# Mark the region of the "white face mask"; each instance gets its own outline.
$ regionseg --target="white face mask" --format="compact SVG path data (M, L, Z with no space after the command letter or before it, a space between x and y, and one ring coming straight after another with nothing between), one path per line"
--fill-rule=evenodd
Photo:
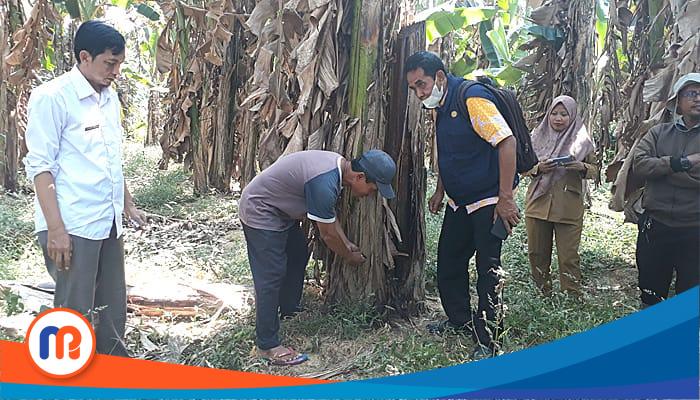
M432 90L430 97L422 101L422 103L426 108L433 109L437 107L442 99L444 92L442 89L438 89L437 83L435 83Z

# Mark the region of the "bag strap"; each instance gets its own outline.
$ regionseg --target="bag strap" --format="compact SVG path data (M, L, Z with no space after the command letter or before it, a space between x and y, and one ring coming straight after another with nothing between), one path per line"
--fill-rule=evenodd
M471 121L465 99L467 91L474 85L481 85L493 95L495 100L494 104L512 131L517 140L520 141L516 132L518 128L528 130L521 111L513 108L512 104L518 104L514 94L510 91L497 88L485 82L474 81L470 80L465 80L458 86L458 97L452 101L457 101L456 107L459 112L467 121L471 126ZM522 125L522 127L515 126Z
M459 85L456 98L452 100L457 102L456 106L459 113L465 118L467 122L471 125L471 121L467 107L465 99L467 91L473 86L481 83L474 81L468 80L464 80Z

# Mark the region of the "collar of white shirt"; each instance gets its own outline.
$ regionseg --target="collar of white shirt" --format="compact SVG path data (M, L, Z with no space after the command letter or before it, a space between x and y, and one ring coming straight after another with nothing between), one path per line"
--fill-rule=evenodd
M109 86L102 89L101 93L97 93L93 87L79 69L78 65L75 65L69 73L70 80L74 87L79 100L81 100L94 95L99 99L99 104L103 105L106 100L112 95L112 90Z

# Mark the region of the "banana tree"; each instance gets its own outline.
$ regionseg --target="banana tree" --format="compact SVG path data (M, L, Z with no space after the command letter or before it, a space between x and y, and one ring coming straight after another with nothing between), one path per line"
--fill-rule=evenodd
M156 42L156 65L159 72L168 75L168 102L170 108L160 141L164 153L159 167L166 168L170 160L184 163L186 168L193 171L195 194L206 194L213 188L226 192L230 191L231 177L235 170L233 165L236 134L234 129L239 89L245 79L239 75L247 76L249 57L244 51L248 34L244 32L241 17L253 9L253 0L188 2L180 0L165 0L159 2L164 18L165 25Z
M300 2L293 0L260 0L245 23L256 38L248 52L256 56L255 68L246 88L247 96L241 105L245 115L239 120L243 143L241 161L243 186L252 178L259 168L264 169L282 155L306 149L331 150L351 159L371 148L383 148L397 160L397 190L399 201L387 203L375 197L357 201L346 194L340 202L339 218L348 236L364 250L367 260L361 267L348 268L342 259L327 251L320 241L314 241L315 275L324 288L325 301L329 304L346 303L370 305L383 312L391 310L411 315L420 309L423 297L424 244L423 207L424 203L425 171L423 164L424 134L419 128L420 102L408 96L401 60L413 51L424 48L424 28L400 34L400 30L407 22L401 18L410 15L411 1L341 0Z
M1 46L5 65L1 66L4 74L0 77L5 89L0 88L0 97L5 96L5 102L0 102L0 106L4 108L3 113L9 117L9 125L6 129L5 136L5 143L2 149L5 153L3 179L6 188L14 191L17 187L17 173L19 162L26 153L23 137L26 126L26 108L31 87L34 81L41 76L41 62L46 56L45 46L51 39L51 30L59 24L60 18L52 4L45 0L37 0L27 18L23 23L24 14L18 0L11 0L8 4L11 14L7 14L7 26L4 19L1 23L14 31L11 42L4 42ZM13 46L8 48L9 43Z
M16 93L8 83L11 71L9 65L5 63L14 44L13 34L22 26L24 15L21 2L17 0L10 0L0 4L0 183L8 192L17 190L18 144L18 137L16 123L17 116L16 101Z
M53 2L57 7L59 9L66 12L71 18L86 20L93 19L103 14L103 10L101 9L102 3L95 0L53 0Z
M524 72L513 66L528 54L521 46L533 36L560 43L564 35L558 30L533 24L526 16L526 3L516 0L497 0L493 6L458 7L450 11L443 10L431 14L426 21L426 37L429 44L440 38L450 36L454 45L455 59L448 68L456 75L472 78L477 75L485 75L493 78L502 85L515 85L521 78Z
M616 154L606 170L606 178L613 183L612 189L613 197L610 204L611 208L620 211L625 210L629 220L634 222L634 216L629 207L642 192L629 190L628 180L630 153L638 141L654 124L671 119L671 114L665 107L674 81L684 74L700 71L700 32L697 28L697 22L700 17L700 0L679 1L657 0L623 2L611 0L609 9L610 23L608 35L621 38L609 43L604 52L610 61L605 71L607 76L619 76L622 83L619 87L619 101L612 113L601 115L600 126L611 127L606 149Z

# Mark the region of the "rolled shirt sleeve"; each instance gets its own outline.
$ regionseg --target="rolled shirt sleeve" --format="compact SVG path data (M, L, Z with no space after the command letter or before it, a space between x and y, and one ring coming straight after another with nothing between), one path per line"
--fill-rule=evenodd
M512 131L494 103L487 99L480 97L468 97L466 101L467 108L474 131L482 138L496 148L501 141L513 135Z
M28 179L33 182L36 176L44 172L50 172L55 179L58 172L58 166L57 157L59 149L60 138L65 118L60 97L47 94L41 91L35 91L30 97L28 107L28 123L25 136L28 152L23 161Z

